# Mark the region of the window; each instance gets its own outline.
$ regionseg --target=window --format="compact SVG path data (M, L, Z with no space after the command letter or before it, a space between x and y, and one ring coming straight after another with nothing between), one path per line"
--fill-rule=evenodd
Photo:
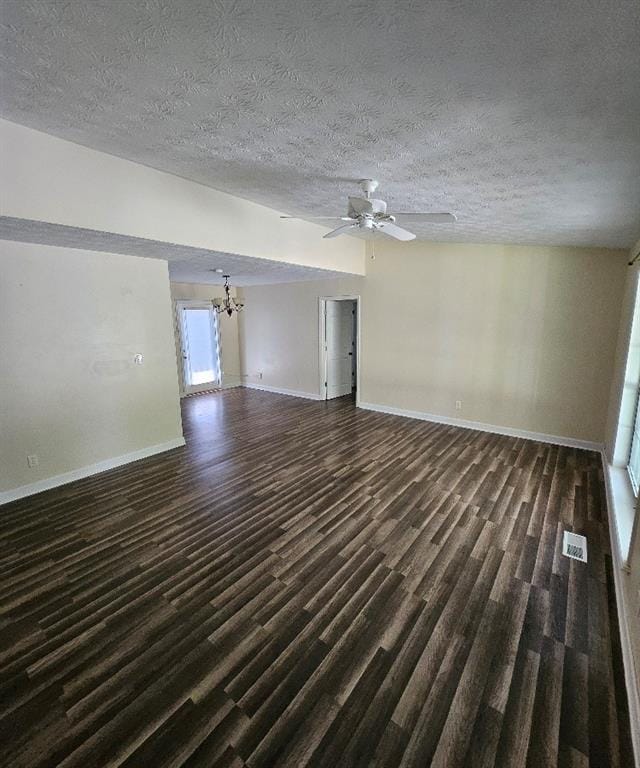
M638 496L640 481L640 397L636 399L636 403L631 442L631 446L628 463L628 470L635 496Z
M631 328L619 422L619 434L623 443L626 439L627 461L627 468L635 496L637 496L640 489L640 289L636 283L634 307Z

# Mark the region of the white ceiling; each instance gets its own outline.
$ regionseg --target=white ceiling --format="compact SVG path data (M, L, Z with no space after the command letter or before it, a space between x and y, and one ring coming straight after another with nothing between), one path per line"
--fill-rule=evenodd
M0 110L7 119L204 183L218 189L292 213L331 215L345 211L345 196L356 188L347 180L371 176L381 179L380 195L396 210L451 210L459 216L457 225L414 227L424 239L486 242L522 242L629 247L640 234L640 8L637 0L499 0L268 0L139 0L2 0Z
M347 273L289 264L266 259L202 249L142 238L67 226L45 222L0 216L0 240L8 240L103 252L123 254L164 259L168 261L171 280L179 282L222 284L224 280L222 275L213 271L217 268L230 275L232 285L245 286L345 277Z

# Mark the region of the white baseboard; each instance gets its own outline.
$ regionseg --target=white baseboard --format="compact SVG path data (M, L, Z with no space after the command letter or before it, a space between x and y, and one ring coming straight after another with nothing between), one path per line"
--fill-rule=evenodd
M478 422L428 413L397 408L390 406L364 402L360 402L358 407L368 410L394 415L453 426L508 436L523 438L541 442L594 451L601 452L603 444L567 437L559 436Z
M319 394L270 386L261 384L249 383L245 383L241 386L252 389L301 398L315 400L320 400L322 399Z
M615 496L611 480L610 469L604 449L602 456L608 511L610 542L612 554L615 591L625 679L628 701L632 742L636 768L640 767L640 692L638 688L638 666L640 659L636 659L632 641L632 631L628 620L629 612L632 610L628 582L630 576L628 567L620 549L620 539L617 527L615 508Z
M185 445L184 436L164 443L154 445L129 453L105 460L58 475L0 493L0 505L75 481L160 453Z

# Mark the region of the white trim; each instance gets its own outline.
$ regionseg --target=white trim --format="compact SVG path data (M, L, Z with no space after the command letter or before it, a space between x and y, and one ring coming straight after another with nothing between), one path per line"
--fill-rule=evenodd
M542 433L472 421L423 412L402 409L390 406L364 402L360 402L359 407L363 409L448 425L508 436L517 437L547 443L601 452L603 447L601 443Z
M108 459L58 475L0 493L0 505L72 482L157 454L185 445L184 436L163 443L154 445L129 453Z
M246 383L239 385L246 388L284 395L319 401L323 398L317 393L313 393L288 389L253 383Z
M627 467L620 467L608 463L606 449L602 453L605 469L610 515L612 521L622 567L628 569L628 561L632 547L637 520L636 508L637 500Z
M636 767L640 766L640 692L638 688L638 672L631 639L631 629L628 622L628 611L631 605L631 600L628 596L628 588L629 570L619 548L620 541L617 530L614 499L614 495L610 473L611 467L607 460L606 453L602 449L601 454L602 458L608 511L610 542L612 553L615 591L624 673L628 700L631 735Z
M318 297L319 321L319 334L318 339L319 361L319 399L326 400L326 390L325 386L326 376L326 350L323 341L325 337L326 330L326 318L325 309L327 300L344 301L356 301L357 324L356 327L357 331L356 346L356 407L360 407L361 377L361 295L349 294L347 295L325 296Z

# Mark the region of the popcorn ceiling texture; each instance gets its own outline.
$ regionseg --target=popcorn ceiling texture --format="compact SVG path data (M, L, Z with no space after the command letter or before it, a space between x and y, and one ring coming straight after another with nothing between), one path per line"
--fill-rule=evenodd
M210 271L218 266L231 276L233 285L246 286L345 277L348 273L309 267L255 257L203 249L143 238L31 220L0 216L0 239L70 248L164 259L168 261L171 280L182 282L224 284L223 276Z
M206 184L210 186L294 214L331 215L343 213L355 179L371 176L381 179L380 194L393 210L451 210L459 216L457 225L410 225L422 239L629 247L640 235L640 13L637 0L615 2L490 0L411 1L407 0L137 0L1 0L1 113L7 119Z

